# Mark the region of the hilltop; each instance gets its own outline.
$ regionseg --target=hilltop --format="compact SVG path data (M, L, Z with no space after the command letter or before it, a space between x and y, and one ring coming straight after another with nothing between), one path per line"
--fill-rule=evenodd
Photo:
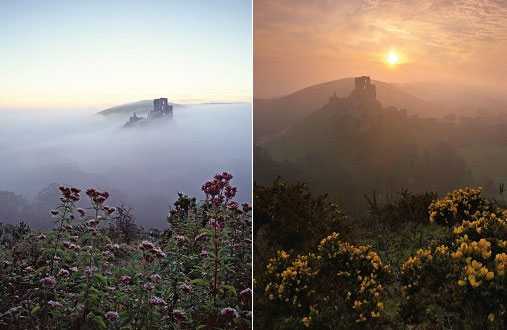
M345 78L311 86L300 90L286 96L270 99L254 99L254 134L256 143L264 142L305 117L323 107L329 101L329 97L334 94L339 97L346 97L354 90L354 78ZM384 82L374 80L373 82L376 86L377 92L377 99L383 104L387 106L394 106L398 108L409 109L410 114L415 114L426 117L431 117L443 110L438 105L428 102L412 94L406 92L396 85Z
M135 112L139 114L146 113L152 110L153 106L153 100L142 100L134 102L124 104L108 108L97 113L97 114L105 116L122 114L123 115L131 115ZM175 106L180 106L180 104L172 103L168 104Z

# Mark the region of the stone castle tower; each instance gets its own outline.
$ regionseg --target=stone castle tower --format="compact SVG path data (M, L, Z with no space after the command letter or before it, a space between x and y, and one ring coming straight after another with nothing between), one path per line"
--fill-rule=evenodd
M168 99L166 98L160 98L158 99L154 99L153 102L153 110L149 112L148 118L151 119L160 117L165 116L172 116L173 110L173 106L168 103Z
M370 77L366 76L362 76L360 77L356 77L355 80L355 88L351 95L352 96L373 100L376 99L376 86L371 83Z

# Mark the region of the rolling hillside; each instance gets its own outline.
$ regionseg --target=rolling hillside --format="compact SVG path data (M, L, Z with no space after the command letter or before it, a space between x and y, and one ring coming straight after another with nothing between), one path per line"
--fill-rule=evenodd
M313 112L323 107L334 93L339 97L345 97L353 90L354 84L353 78L346 78L316 85L297 91L289 95L283 97L271 99L254 99L254 137L255 143L262 143L284 130ZM409 114L416 114L426 117L432 117L439 113L444 112L438 106L413 95L405 92L400 88L393 84L377 81L372 81L377 87L377 99L385 106L393 106L407 109Z

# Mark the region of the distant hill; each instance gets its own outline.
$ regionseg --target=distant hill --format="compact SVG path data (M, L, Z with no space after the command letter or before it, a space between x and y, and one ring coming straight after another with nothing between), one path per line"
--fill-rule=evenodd
M350 94L354 87L354 82L353 78L346 78L338 80L332 81L311 86L295 92L286 96L272 99L254 99L254 137L255 143L260 143L269 139L313 112L323 107L334 93L339 97L345 97ZM372 81L377 87L377 99L385 106L393 106L407 109L409 114L416 114L426 117L432 117L444 111L440 107L424 100L404 91L399 87L395 85L379 81Z
M254 174L257 182L267 182L278 175L296 181L308 182L319 193L327 192L342 203L356 210L365 209L363 193L374 191L384 194L392 194L404 189L416 192L429 191L444 192L469 180L469 173L467 165L449 139L455 132L453 124L440 120L411 116L405 111L389 106L385 107L374 97L359 96L362 90L357 90L348 97L328 99L325 105L309 114L264 143L256 147ZM403 93L393 92L394 97Z
M507 113L507 96L504 92L482 86L474 86L455 83L414 82L396 85L401 89L411 94L432 102L440 104L454 112L461 115L483 115L499 113Z
M134 112L140 114L145 113L153 109L153 100L143 100L139 101L116 106L98 112L98 114L105 116L122 114L125 115L130 115ZM174 106L178 106L179 104L168 102Z

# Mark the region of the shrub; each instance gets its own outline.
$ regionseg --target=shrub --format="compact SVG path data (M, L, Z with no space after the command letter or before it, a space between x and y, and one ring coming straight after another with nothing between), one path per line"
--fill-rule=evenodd
M416 324L437 325L451 324L460 327L468 326L474 328L505 328L507 324L507 295L505 275L505 269L507 265L507 219L506 214L497 209L489 202L480 197L480 189L464 189L450 193L445 200L436 201L430 208L431 216L434 222L447 225L454 224L443 244L432 246L419 250L416 255L408 258L402 266L401 280L403 296L401 307L401 316L409 322Z
M317 329L324 327L329 328L359 328L380 326L383 321L383 308L384 284L389 272L387 267L383 265L377 253L367 246L355 245L342 241L335 232L319 242L316 252L292 257L286 251L279 251L275 257L271 259L267 267L267 273L270 279L265 289L265 293L274 304L282 305L286 313L296 319L289 320L297 328L309 327Z
M473 215L478 212L494 210L495 208L494 204L485 199L481 196L482 188L474 188L466 187L466 188L455 190L446 195L444 198L438 199L432 202L429 207L430 218L430 222L448 226L452 226Z

